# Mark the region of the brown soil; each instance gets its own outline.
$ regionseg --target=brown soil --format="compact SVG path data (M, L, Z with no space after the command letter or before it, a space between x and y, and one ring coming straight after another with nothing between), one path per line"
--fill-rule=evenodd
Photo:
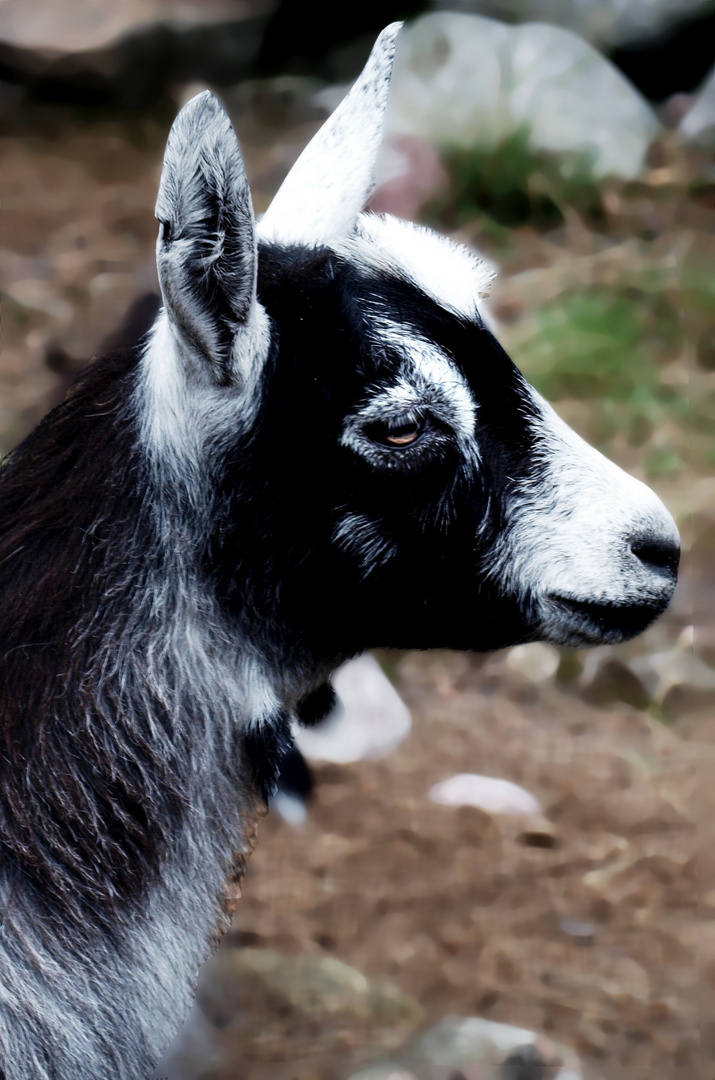
M702 716L697 740L689 740L640 711L626 707L598 710L554 685L538 688L506 668L503 653L486 660L447 653L407 654L397 664L397 683L413 712L414 730L407 742L385 761L316 768L317 790L307 825L297 831L272 814L262 828L228 946L244 943L295 953L319 947L373 977L387 978L423 1005L425 1025L449 1015L476 1015L540 1030L573 1046L590 1061L592 1077L667 1080L695 1076L699 1017L696 978L696 941L701 964L713 964L712 941L703 934L701 920L714 895L698 898L697 773L713 755L700 741L715 734L715 723ZM464 770L510 778L538 796L548 820L542 824L489 816L473 808L452 809L432 804L425 796L433 783ZM322 1034L333 1063L324 1076L349 1076L348 1062L371 1059L376 1047L336 1045L329 1026ZM567 920L592 924L592 934L582 941L570 934ZM238 1067L219 1074L222 1080L251 1074ZM274 1042L284 1060L299 1049ZM237 1063L252 1043L234 1047Z

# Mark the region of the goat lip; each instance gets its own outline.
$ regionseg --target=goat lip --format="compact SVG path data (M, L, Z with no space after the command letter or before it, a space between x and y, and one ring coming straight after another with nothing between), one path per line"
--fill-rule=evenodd
M563 635L562 641L567 644L588 645L615 643L629 639L643 632L666 608L670 597L653 597L643 601L629 602L606 601L602 602L587 601L550 592L545 598L549 606L557 614L559 632Z

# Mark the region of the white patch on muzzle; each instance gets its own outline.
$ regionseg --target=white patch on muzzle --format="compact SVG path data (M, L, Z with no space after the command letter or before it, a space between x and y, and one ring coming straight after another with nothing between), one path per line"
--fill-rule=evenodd
M506 526L490 575L518 596L528 597L545 637L556 642L578 644L594 642L558 600L581 604L608 605L624 609L641 605L666 606L675 588L675 573L637 556L633 549L647 543L677 550L680 541L676 524L660 500L647 486L627 474L580 438L554 411L547 402L532 390L541 417L534 425L537 447L528 479L519 482L506 509Z

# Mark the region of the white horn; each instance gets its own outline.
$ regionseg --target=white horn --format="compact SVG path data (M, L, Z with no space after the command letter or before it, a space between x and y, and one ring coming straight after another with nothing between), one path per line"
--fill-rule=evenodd
M383 116L389 91L397 34L402 24L396 21L381 32L360 76L348 94L310 142L289 173L257 228L258 236L265 241L316 246L348 236L374 190L376 159L381 137Z

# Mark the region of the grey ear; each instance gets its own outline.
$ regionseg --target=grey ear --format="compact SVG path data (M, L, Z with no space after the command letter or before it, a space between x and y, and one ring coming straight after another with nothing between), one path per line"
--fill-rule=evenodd
M178 114L168 137L155 213L161 224L157 247L157 269L165 307L180 347L220 384L229 384L244 373L256 327L256 249L252 203L238 142L226 112L208 90L191 100Z
M375 165L382 132L382 124L390 83L397 35L402 23L393 23L381 33L360 76L349 93L311 141L294 165L258 226L261 239L278 242L314 245L326 244L349 235L373 192L375 183Z

